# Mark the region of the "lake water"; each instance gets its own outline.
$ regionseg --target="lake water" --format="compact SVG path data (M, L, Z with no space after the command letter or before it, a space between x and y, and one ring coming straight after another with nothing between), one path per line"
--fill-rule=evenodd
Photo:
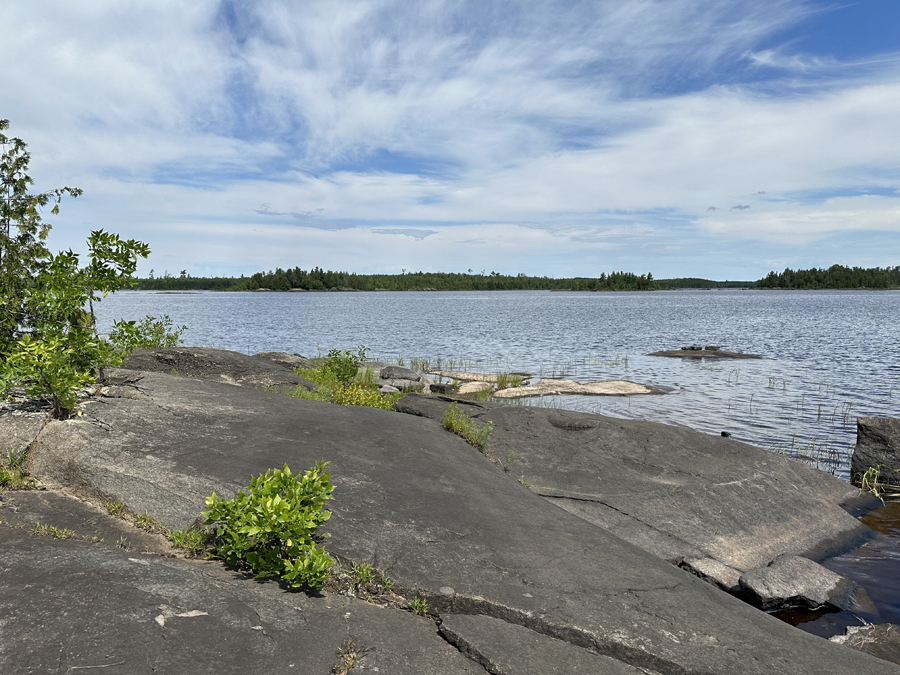
M606 397L550 396L529 403L676 424L711 433L729 432L738 440L797 456L846 479L857 415L897 416L900 412L900 292L838 291L795 292L720 290L610 293L530 292L270 293L189 293L119 292L97 305L101 330L107 330L114 319L168 314L177 325L188 325L184 344L224 348L251 354L263 351L288 351L308 356L365 345L376 359L409 363L414 357L484 371L525 371L537 378L562 377L582 382L621 379L673 388L671 393L658 396ZM758 360L704 360L652 357L648 353L695 343L763 356Z

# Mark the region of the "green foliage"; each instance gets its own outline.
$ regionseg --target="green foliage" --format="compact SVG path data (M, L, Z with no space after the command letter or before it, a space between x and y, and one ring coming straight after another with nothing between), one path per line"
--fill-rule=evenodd
M205 550L209 540L209 534L205 531L192 525L189 528L177 530L170 530L167 535L171 543L176 547L184 550L191 554L196 555L201 553Z
M30 533L41 536L50 536L59 539L68 539L74 537L75 534L73 530L62 528L58 528L55 526L42 524L38 522L30 529Z
M458 409L458 404L454 401L448 408L443 419L444 428L460 436L470 444L477 448L484 454L488 455L488 440L493 428L492 422L480 427L468 416Z
M524 380L523 376L517 373L503 372L497 375L496 381L497 389L501 390L509 388L515 388L523 386Z
M416 614L421 615L425 615L428 610L428 605L426 599L419 597L417 597L409 602L409 606L412 611Z
M331 349L327 361L318 369L295 368L294 373L318 385L312 392L300 385L291 395L298 398L328 402L340 405L350 405L380 408L391 411L395 402L403 396L402 392L384 395L380 393L374 382L374 374L367 368L358 382L352 382L353 377L357 375L359 366L363 361L368 350L361 345L356 353ZM350 380L340 379L349 375Z
M6 136L3 132L9 128L9 121L4 119L0 121L0 145L2 149L0 160L0 355L11 352L22 330L28 331L33 327L32 318L27 310L29 303L27 295L35 287L35 279L41 272L51 254L44 243L52 226L41 219L41 209L51 202L55 202L52 211L56 215L60 200L66 193L76 198L82 190L66 187L36 194L28 193L33 180L27 173L30 159L26 144L19 138Z
M159 318L152 316L148 316L139 321L120 321L115 323L108 339L124 353L129 353L135 349L144 348L156 348L173 347L184 344L180 337L187 327L183 326L172 329L172 320L167 314Z
M374 573L370 564L366 563L361 563L357 565L354 565L351 570L351 574L356 584L369 583L374 580Z
M36 486L34 480L29 475L27 467L27 462L28 456L26 451L22 451L10 450L6 459L0 458L0 492L4 489L19 490L34 489Z
M88 239L89 261L82 267L76 254L68 250L53 255L44 244L51 226L41 221L40 209L52 200L56 201L52 213L58 213L58 204L63 194L78 195L82 192L71 187L38 194L28 194L28 188L33 182L27 173L30 156L21 140L0 134L3 154L0 164L0 313L0 393L21 384L31 396L49 395L56 418L64 417L75 404L78 389L94 380L104 366L120 364L125 354L97 334L93 304L112 292L130 285L139 257L147 257L150 249L146 244L101 231L92 231ZM0 120L0 132L8 128L7 120Z
M356 375L360 367L365 360L367 351L366 347L360 345L355 355L351 350L341 351L337 349L331 349L325 362L324 369L334 375L338 381L344 384L350 383Z
M360 384L352 383L345 386L341 386L333 391L331 402L338 405L347 405L373 407L392 411L394 403L403 396L402 392L385 395L381 394L377 389L366 388Z
M123 516L127 511L126 504L122 502L108 502L105 506L109 514L113 516Z
M317 529L329 519L330 512L323 509L334 488L326 469L330 463L321 461L301 476L293 475L287 465L253 478L246 494L242 489L234 499L220 500L215 493L206 499L205 524L217 526L215 552L231 565L249 567L259 578L281 577L296 587L304 584L315 589L322 588L333 561L323 548L315 546Z
M900 266L881 268L873 268L847 267L835 264L827 269L794 270L787 268L780 274L773 271L756 283L761 288L773 288L806 290L813 289L833 289L884 288L900 286Z

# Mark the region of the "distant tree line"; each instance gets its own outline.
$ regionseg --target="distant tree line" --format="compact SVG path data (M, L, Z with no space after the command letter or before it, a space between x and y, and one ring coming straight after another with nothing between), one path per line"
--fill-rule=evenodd
M781 273L771 272L757 283L760 288L773 288L807 290L820 289L886 288L900 286L900 266L881 268L873 268L847 267L837 264L825 269L794 270L787 268Z
M570 289L580 291L601 291L624 290L660 290L661 286L655 282L651 273L639 275L626 272L614 272L608 275L603 272L599 278L580 278L572 279Z
M651 273L638 275L630 272L603 273L597 278L559 278L528 276L522 273L514 276L496 272L484 273L404 272L400 274L358 274L341 271L322 270L319 266L307 271L300 268L259 272L247 277L193 277L184 270L176 277L166 272L161 276L154 276L152 269L148 278L138 279L135 288L139 290L228 290L241 291L265 289L275 291L305 290L309 291L342 290L377 291L455 290L554 290L599 291L652 290L687 288L839 289L900 287L900 266L868 269L833 265L827 269L792 270L788 268L780 274L773 271L760 281L715 281L697 278L684 278L656 280Z
M310 291L339 290L377 291L468 290L579 290L583 291L622 290L654 290L659 288L651 274L639 275L623 272L604 273L598 278L559 278L528 276L522 273L515 276L502 274L493 271L488 274L480 273L405 272L401 274L358 274L341 271L322 270L319 266L307 271L298 267L286 270L277 267L274 271L256 273L248 277L232 278L218 277L214 278L192 277L184 271L177 277L166 273L161 277L150 276L145 279L138 279L135 288L139 290L218 290L253 291L263 289L275 291L305 290Z
M756 286L757 282L753 281L719 281L697 278L676 278L672 279L661 279L656 282L664 289L705 289L728 288L751 288Z

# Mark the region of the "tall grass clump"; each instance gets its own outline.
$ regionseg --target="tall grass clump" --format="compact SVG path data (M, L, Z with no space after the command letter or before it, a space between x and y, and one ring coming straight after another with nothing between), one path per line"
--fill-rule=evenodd
M493 428L493 423L489 422L485 426L480 426L470 417L459 410L457 402L452 402L446 412L443 421L444 428L458 435L485 455L489 455L488 440Z

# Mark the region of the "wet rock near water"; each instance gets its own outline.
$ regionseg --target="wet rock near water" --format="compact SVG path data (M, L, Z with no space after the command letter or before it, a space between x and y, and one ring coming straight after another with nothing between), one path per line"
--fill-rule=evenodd
M771 611L791 608L810 609L830 608L836 610L849 610L877 616L877 612L863 587L806 558L787 554L778 557L767 566L746 572L740 578L740 588L748 601L766 611Z
M829 637L831 642L846 646L896 664L900 664L900 626L893 624L867 624L863 626L850 626L844 635Z
M856 481L872 468L877 471L878 481L883 483L900 484L900 418L858 417L857 422L857 442L851 460L851 474Z

